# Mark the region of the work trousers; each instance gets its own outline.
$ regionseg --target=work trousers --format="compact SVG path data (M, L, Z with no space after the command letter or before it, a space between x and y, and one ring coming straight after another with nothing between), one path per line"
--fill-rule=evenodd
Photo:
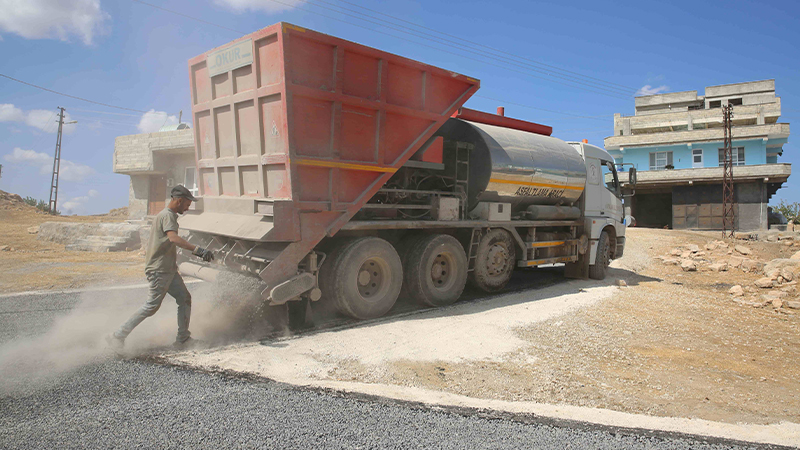
M117 338L124 339L145 319L155 314L161 306L163 300L167 293L176 299L178 307L177 311L178 331L176 341L183 342L190 337L189 327L191 311L191 295L185 285L179 273L149 272L145 274L149 282L149 299L137 312L114 333Z

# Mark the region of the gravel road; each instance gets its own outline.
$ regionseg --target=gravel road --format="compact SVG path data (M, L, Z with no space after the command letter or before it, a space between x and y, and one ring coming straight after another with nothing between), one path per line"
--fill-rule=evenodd
M477 411L445 411L389 402L300 389L273 382L199 372L137 360L116 360L93 348L81 353L80 364L56 364L57 375L43 377L36 373L15 373L28 379L0 392L0 448L351 448L514 448L705 449L778 448L769 446L694 439L690 437L610 428L578 423L555 423L530 417L500 417ZM103 299L103 303L86 304L86 294L77 293L0 297L0 361L7 371L20 365L8 356L48 350L42 337L53 336L53 328L63 333L71 315L87 318L109 316L115 318L102 326L113 329L120 314L127 314L141 302L141 291L127 294L96 292L89 297ZM85 321L80 329L98 329ZM162 310L159 315L173 315Z

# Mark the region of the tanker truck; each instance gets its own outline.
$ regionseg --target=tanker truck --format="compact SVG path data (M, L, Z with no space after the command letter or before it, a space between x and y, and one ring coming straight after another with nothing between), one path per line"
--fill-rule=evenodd
M611 260L622 256L625 243L622 192L613 158L604 150L585 142L565 142L550 136L551 127L462 107L479 88L480 80L286 23L275 24L189 60L193 125L200 198L179 221L190 242L213 250L218 257L210 264L184 253L178 269L184 274L212 281L226 271L260 278L262 300L274 306L295 302L327 302L343 314L358 319L376 318L390 311L400 295L434 308L456 302L467 284L489 293L504 289L514 270L563 263L566 277L603 279Z

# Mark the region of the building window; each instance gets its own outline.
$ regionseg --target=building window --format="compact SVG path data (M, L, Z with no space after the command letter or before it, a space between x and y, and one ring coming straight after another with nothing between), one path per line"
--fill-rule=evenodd
M731 105L742 105L742 98L733 98L728 100L728 104Z
M650 170L665 170L669 165L669 168L673 168L673 152L669 151L665 152L650 152Z
M195 167L191 166L190 167L186 167L185 172L185 181L184 185L194 196L198 195L198 192L196 176Z
M710 101L709 104L709 108L721 108L721 100L716 100L718 101Z
M732 166L745 166L745 158L744 147L732 147ZM725 153L724 149L720 148L719 151L719 167L724 167Z

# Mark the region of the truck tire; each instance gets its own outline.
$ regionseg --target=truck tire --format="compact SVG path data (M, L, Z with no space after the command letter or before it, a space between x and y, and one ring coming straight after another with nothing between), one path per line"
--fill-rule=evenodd
M328 298L341 313L357 319L368 319L380 317L388 312L396 302L402 286L403 278L402 263L396 251L388 241L375 237L365 237L352 240L335 250L331 260L325 263L320 269L319 283L324 297Z
M437 307L451 304L458 300L466 284L467 278L467 259L464 249L458 240L448 234L421 235L412 244L404 259L404 282L405 291L413 301L429 306Z
M598 241L597 253L596 254L595 264L591 265L590 264L589 273L590 278L598 280L602 280L606 277L607 269L611 260L611 248L609 236L607 232L603 231Z
M492 229L483 235L476 251L475 265L469 277L470 284L476 288L488 293L496 292L502 290L510 279L513 272L516 260L515 254L516 250L515 244L510 233L502 229Z

